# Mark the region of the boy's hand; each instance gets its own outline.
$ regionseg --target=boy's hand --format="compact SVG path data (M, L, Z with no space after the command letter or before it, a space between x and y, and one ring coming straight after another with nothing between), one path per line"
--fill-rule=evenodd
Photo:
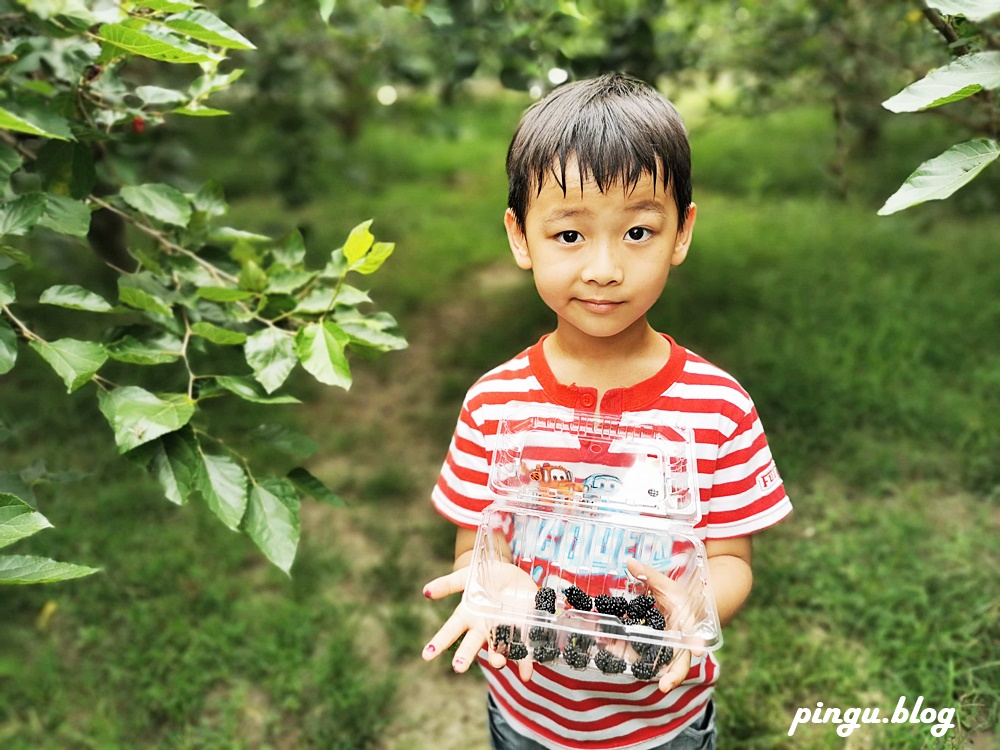
M421 655L426 662L434 659L460 638L464 637L453 658L452 665L455 672L462 673L468 670L483 645L488 643L490 626L483 619L469 612L464 603L460 601L453 613L425 647ZM532 600L538 588L529 574L512 564L496 562L492 564L490 575L491 581L498 591L500 598L518 601ZM438 599L464 591L469 573L467 566L433 580L424 587L424 595L431 599ZM528 681L533 671L533 663L527 658L518 661L518 672L522 681ZM506 664L506 658L489 646L489 660L492 667L501 668Z
M650 566L642 563L630 557L626 562L629 572L636 578L645 582L666 620L668 629L685 630L693 628L700 618L692 606L690 594L681 585ZM668 668L660 677L658 686L661 691L666 693L673 689L686 679L691 667L691 656L702 656L703 650L695 648L691 650L684 649L676 651L674 658Z

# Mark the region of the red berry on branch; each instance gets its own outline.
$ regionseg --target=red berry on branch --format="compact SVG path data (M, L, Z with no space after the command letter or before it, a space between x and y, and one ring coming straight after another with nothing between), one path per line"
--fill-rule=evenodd
M131 122L130 128L133 133L137 135L142 134L145 129L146 125L146 121L142 117L136 116Z

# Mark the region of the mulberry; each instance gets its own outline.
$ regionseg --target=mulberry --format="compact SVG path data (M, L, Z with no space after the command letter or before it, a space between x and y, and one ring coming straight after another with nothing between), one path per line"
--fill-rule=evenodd
M564 593L568 604L575 609L583 611L591 611L593 605L593 601L590 596L586 594L583 590L575 586L571 586L564 591Z
M577 669L586 669L589 664L589 656L586 650L582 650L569 644L563 651L563 658L570 667Z
M507 658L514 661L518 661L528 656L528 649L524 644L518 641L511 644L509 648L509 652Z
M554 614L555 612L556 592L551 587L541 587L535 595L535 609L545 611Z
M622 597L614 597L602 594L594 598L594 607L598 612L615 616L620 618L627 613L627 601Z
M621 658L615 656L607 651L601 651L595 657L594 661L596 665L604 674L618 674L623 673L626 667L626 662Z
M555 632L549 628L539 625L537 625L530 628L528 636L530 643L534 645L538 644L547 643L554 641Z
M657 670L655 655L653 661L645 657L632 664L631 669L633 677L640 680L649 680L653 678Z
M630 619L636 622L640 621L644 618L648 611L652 609L655 604L655 600L651 595L645 594L635 598L628 603L628 608L627 613Z
M501 644L506 644L510 642L511 636L511 625L499 625L495 627L494 638L494 645L495 647Z
M665 630L665 618L657 609L651 609L645 616L644 624L647 626L657 630Z
M674 657L674 649L669 646L665 646L659 651L657 662L657 667L664 666L670 664Z
M536 662L543 663L549 662L558 657L560 652L556 646L549 644L542 644L533 647L533 657Z

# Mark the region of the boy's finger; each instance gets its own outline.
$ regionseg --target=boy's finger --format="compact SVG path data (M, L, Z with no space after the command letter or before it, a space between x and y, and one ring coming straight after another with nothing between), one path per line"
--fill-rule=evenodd
M464 591L466 585L468 574L468 568L461 568L453 573L437 578L426 584L423 589L423 592L426 597L432 599L439 599L457 593Z
M432 660L448 648L470 628L464 612L459 608L449 618L422 650L422 658L426 661Z
M487 635L481 631L474 628L469 630L456 652L452 660L452 667L455 672L460 673L466 672L475 660L477 655L487 640Z
M526 682L530 681L533 670L534 661L528 658L524 658L517 663L518 675L522 682Z
M690 670L690 652L685 652L677 657L660 678L658 686L660 691L664 693L668 693L683 681Z

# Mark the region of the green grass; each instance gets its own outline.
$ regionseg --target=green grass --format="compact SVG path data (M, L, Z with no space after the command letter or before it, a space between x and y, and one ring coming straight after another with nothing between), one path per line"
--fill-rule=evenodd
M396 700L386 660L410 662L432 630L416 563L431 557L446 571L454 533L442 522L404 528L388 521L427 497L419 469L376 465L380 432L405 426L444 451L464 391L478 375L536 340L553 322L529 281L502 290L476 291L471 272L509 257L501 221L505 198L503 154L524 99L510 98L439 113L393 108L350 147L317 132L321 155L305 182L319 186L311 202L289 208L275 192L285 148L262 121L197 122L201 176L218 176L232 198L231 224L275 233L300 225L316 261L339 245L354 224L372 217L377 238L398 242L395 256L370 280L376 304L398 315L405 331L455 299L475 297L458 332L434 337L435 386L398 415L382 414L370 422L312 421L308 408L276 419L306 427L325 455L345 462L343 493L381 512L359 530L381 555L363 562L308 523L291 581L268 566L247 538L229 532L199 504L176 509L139 470L118 459L88 387L67 398L55 377L29 352L0 389L4 472L42 461L50 469L88 473L80 482L36 487L42 509L56 527L12 548L105 568L98 576L57 586L0 591L7 643L0 651L0 746L15 748L264 748L271 747L362 748L375 746ZM953 136L944 125L904 117L892 122L877 156L851 167L849 183L861 188L845 204L825 170L834 148L830 122L819 110L794 110L752 120L705 120L693 135L698 223L691 257L674 272L652 322L736 375L754 396L797 510L789 521L764 535L755 546L755 589L748 607L726 633L719 698L723 748L840 748L845 744L829 726L802 726L792 740L787 729L798 706L893 707L900 694L936 707L957 706L964 731L991 732L1000 724L996 539L1000 470L1000 370L995 233L987 180L964 198L879 219L873 212L910 169ZM857 729L860 746L902 749L939 747L923 728L886 726ZM378 659L358 645L370 624L358 613L373 609L391 645ZM50 270L101 290L106 278L52 252ZM251 413L215 407L210 416L236 437L255 423ZM359 368L359 377L389 383L399 376L392 355ZM37 619L50 600L57 606L47 623Z

